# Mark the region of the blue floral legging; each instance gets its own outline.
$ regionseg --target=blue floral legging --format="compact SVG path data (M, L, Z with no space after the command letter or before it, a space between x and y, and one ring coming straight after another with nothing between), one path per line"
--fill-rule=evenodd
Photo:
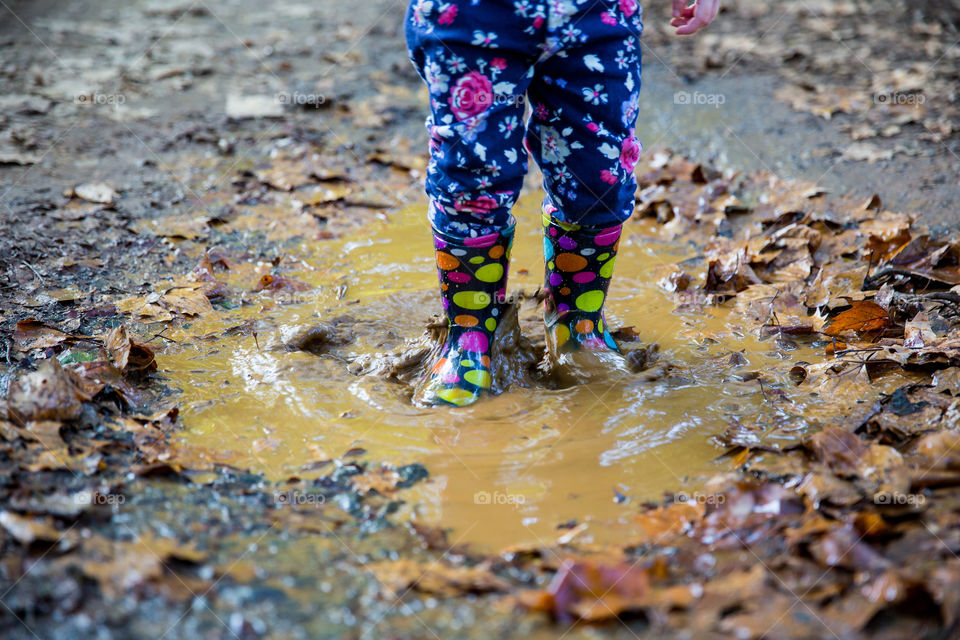
M412 0L406 15L406 36L411 60L428 87L431 113L427 119L431 155L426 182L432 225L442 232L468 236L482 235L506 226L527 170L527 150L534 157L544 176L545 208L561 221L591 226L608 226L625 221L633 211L636 182L633 173L641 148L634 131L640 85L642 12L637 0ZM527 99L532 109L526 127L523 118Z

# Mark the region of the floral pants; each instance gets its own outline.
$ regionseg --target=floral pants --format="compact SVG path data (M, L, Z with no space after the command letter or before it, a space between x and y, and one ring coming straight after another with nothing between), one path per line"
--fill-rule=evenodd
M410 58L428 87L431 113L427 119L431 157L426 180L431 222L439 231L474 237L505 227L527 171L528 150L543 172L546 201L560 221L590 226L608 226L623 222L633 212L636 181L633 173L641 148L634 131L640 85L642 12L637 0L412 0L406 15L406 35ZM525 106L529 100L531 116L524 126Z

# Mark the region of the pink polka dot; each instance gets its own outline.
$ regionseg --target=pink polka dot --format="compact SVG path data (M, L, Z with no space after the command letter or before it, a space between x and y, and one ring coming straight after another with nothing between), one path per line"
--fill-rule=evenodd
M554 227L550 227L549 232L551 236L556 236L557 234L558 233L556 228Z
M478 331L466 332L460 337L459 342L460 347L467 351L485 353L489 345L489 341L487 337L484 333Z
M460 272L449 272L446 277L451 281L455 283L462 284L469 282L471 280L471 276L469 274Z
M468 237L464 239L465 245L469 247L488 247L494 245L499 237L499 232L495 232L487 235L476 237L477 238Z
M559 239L559 244L563 249L568 250L574 250L577 246L576 242L570 237L564 236Z
M612 245L619 239L622 228L622 225L618 225L601 231L595 236L594 241L597 245L602 246Z
M459 382L460 378L455 371L445 374L440 377L441 382L449 384L453 384Z
M580 272L573 275L573 279L576 283L585 284L595 280L596 274L592 272Z

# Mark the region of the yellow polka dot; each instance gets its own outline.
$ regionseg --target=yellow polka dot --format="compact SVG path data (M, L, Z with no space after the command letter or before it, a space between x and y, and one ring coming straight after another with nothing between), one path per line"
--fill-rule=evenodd
M582 311L589 312L593 312L597 311L602 307L604 299L604 293L600 290L595 290L584 293L577 297L575 303L577 308Z
M497 282L503 277L504 269L502 265L498 263L491 263L479 268L476 272L475 275L478 280L485 282Z
M614 257L608 261L601 267L599 271L599 275L604 278L611 278L613 271L616 258Z
M456 406L464 406L470 404L478 398L474 393L460 388L454 387L452 388L442 389L436 392L436 397Z
M491 303L491 297L489 293L478 291L462 291L454 294L453 299L454 304L463 309L473 310L477 310L485 308Z
M562 324L557 324L555 331L555 335L557 346L559 347L563 345L569 341L570 337L570 333L569 329L566 325Z
M497 323L495 319L493 318L488 318L485 322L485 326L488 331L493 331L496 329Z
M463 376L466 381L476 385L477 386L484 389L490 388L492 381L492 377L488 372L481 369L474 369L466 372Z
M482 256L475 256L468 261L472 264L480 264L484 262L485 258Z

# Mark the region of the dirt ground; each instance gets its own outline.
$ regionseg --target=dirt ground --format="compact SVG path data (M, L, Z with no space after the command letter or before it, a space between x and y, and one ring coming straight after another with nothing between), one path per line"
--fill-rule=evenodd
M960 149L960 34L946 3L733 0L703 38L677 42L666 33L667 5L646 7L645 72L638 134L648 151L637 214L699 243L701 259L663 276L678 310L729 304L788 353L800 343L837 357L827 368L798 362L789 374L827 398L848 398L847 412L824 416L819 435L790 433L788 390L764 388L762 374L737 373L782 412L780 423L711 425L731 473L714 488L722 504L637 504L639 534L612 547L576 546L576 524L565 541L495 555L473 551L400 516L408 490L429 482L430 468L368 459L360 449L317 460L317 473L278 484L227 462L203 468L170 452L169 439L179 428L176 390L157 369L153 355L212 309L223 311L248 304L226 273L249 275L239 264L294 269L299 245L318 246L422 201L424 95L402 45L403 2L286 2L278 7L246 0L209 2L7 0L0 3L0 371L2 461L0 472L0 630L4 637L418 638L487 637L959 637L960 511L957 506L956 287ZM896 392L879 394L878 368L905 370ZM257 287L280 295L297 293L298 282L282 275ZM254 325L236 325L231 334L258 339ZM280 509L291 494L307 503ZM750 239L742 248L729 239L742 232ZM327 335L322 348L343 346ZM904 498L886 505L877 496Z

